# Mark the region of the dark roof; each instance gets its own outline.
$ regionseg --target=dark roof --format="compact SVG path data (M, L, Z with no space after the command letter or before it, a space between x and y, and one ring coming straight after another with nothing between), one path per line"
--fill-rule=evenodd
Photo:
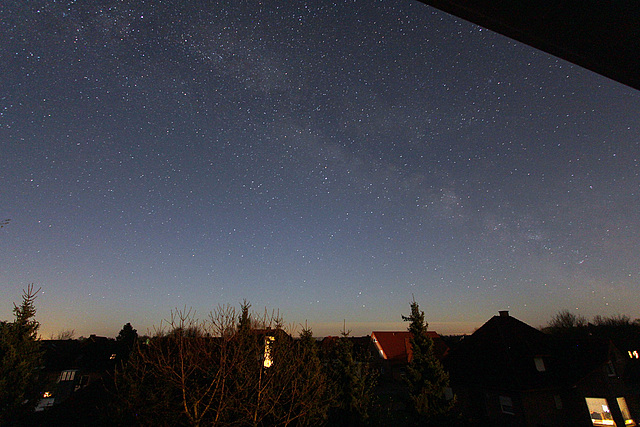
M410 342L412 335L409 331L375 331L371 333L371 338L379 351L382 350L383 354L383 358L392 362L403 363L409 363L412 358L412 352ZM448 347L437 333L433 331L427 331L427 335L434 341L434 351L436 356L440 361L446 355L449 349Z
M82 347L82 343L78 340L40 340L41 347L44 352L43 358L43 362L46 369L52 371L58 371L78 366L78 361Z
M114 354L117 354L121 349L119 345L115 340L103 337L93 335L88 338L83 340L40 340L44 354L43 360L46 369L50 371L56 371L74 368L79 368L89 371L100 371L106 369L112 368L114 364L110 357Z
M450 374L452 383L481 384L485 386L505 389L522 390L564 386L573 384L607 362L612 346L610 341L592 338L578 339L559 339L548 335L506 314L493 317L473 334L465 338L458 347L449 354L445 361L445 366ZM545 371L538 371L535 358L542 359Z

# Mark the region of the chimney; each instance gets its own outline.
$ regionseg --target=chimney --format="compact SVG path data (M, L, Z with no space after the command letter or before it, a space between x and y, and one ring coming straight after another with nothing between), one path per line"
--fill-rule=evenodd
M509 317L509 311L507 310L502 310L500 311L499 312L499 316L502 317Z

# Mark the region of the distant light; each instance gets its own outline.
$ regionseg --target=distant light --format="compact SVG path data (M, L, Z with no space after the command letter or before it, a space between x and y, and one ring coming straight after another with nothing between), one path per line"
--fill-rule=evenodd
M263 362L263 366L266 368L270 368L273 364L272 353L272 349L275 338L274 336L266 336L265 339L264 357Z

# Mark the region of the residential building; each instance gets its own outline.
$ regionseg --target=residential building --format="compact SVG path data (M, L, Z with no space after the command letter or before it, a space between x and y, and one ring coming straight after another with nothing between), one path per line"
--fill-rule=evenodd
M628 405L629 390L622 376L627 359L615 347L610 340L589 337L585 338L559 338L548 335L514 318L506 311L501 311L451 351L445 360L445 368L449 371L452 388L457 397L458 405L466 417L482 425L495 426L617 426L631 426L636 425Z

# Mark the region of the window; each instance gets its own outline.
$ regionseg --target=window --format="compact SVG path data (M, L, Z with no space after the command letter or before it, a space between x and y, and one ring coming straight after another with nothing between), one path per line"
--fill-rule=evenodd
M266 336L265 339L264 357L263 361L263 365L266 369L267 368L271 367L273 363L272 354L272 350L273 344L275 340L275 337L271 336Z
M67 381L73 381L75 377L76 371L77 370L69 370L61 372L58 382Z
M554 398L556 409L561 410L563 407L562 401L560 395L554 395Z
M445 387L444 391L445 399L448 401L453 399L454 397L453 391L451 387Z
M535 357L534 360L535 365L538 372L542 372L546 371L546 366L545 368L544 360L540 357Z
M501 408L501 411L506 414L510 414L513 415L514 413L513 403L511 398L507 396L499 396L499 400Z
M602 398L585 398L591 418L592 422L594 426L616 426L610 411L609 406L606 399Z
M626 401L624 397L618 397L617 399L617 403L619 407L626 426L635 426L636 424L632 418L631 417Z
M613 377L611 376L616 376L616 373L615 368L612 361L608 361L606 365L606 371L608 376Z

